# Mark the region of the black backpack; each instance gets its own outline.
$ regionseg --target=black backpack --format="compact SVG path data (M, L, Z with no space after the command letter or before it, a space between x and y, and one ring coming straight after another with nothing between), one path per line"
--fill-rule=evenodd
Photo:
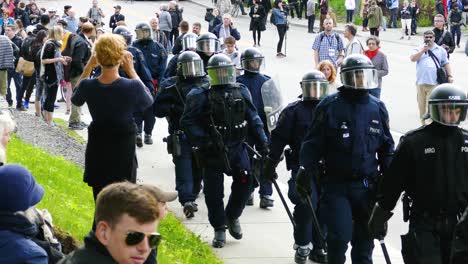
M335 32L333 33L337 41L338 46L341 42L342 44L342 41L338 34ZM319 36L320 38L320 43L322 42L324 37L325 37L325 33L323 32L321 32Z

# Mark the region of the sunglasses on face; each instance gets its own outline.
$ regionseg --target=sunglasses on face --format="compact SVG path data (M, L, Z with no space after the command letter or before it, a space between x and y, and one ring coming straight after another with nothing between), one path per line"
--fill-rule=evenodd
M143 241L146 236L148 239L149 246L154 249L156 249L160 243L162 239L162 236L158 233L146 233L134 231L130 231L126 233L125 243L129 246L133 246L137 245Z

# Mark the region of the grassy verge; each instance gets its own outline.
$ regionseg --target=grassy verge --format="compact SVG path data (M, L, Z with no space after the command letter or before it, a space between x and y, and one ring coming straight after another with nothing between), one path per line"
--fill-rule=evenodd
M82 180L83 170L79 167L63 158L51 155L41 149L26 143L17 138L13 137L9 145L7 155L9 163L21 164L29 169L38 181L44 188L46 193L38 208L47 208L53 216L55 225L68 232L81 242L90 229L93 220L94 204L91 189ZM187 230L173 215L169 215L160 225L159 230L164 239L159 248L158 262L162 264L172 264L176 263L187 264L202 264L221 263L208 246L192 233Z
M60 118L53 118L53 120L58 126L61 129L67 134L74 139L80 143L86 143L86 140L81 137L76 131L68 129L68 121L64 120Z

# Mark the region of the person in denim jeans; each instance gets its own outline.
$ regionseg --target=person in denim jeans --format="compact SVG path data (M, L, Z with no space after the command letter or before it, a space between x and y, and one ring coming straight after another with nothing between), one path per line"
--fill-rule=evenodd
M277 28L279 39L277 46L277 57L281 58L286 56L285 54L281 52L284 39L287 29L286 21L287 12L283 9L283 5L282 0L276 0L275 2L273 11L271 15L274 16L275 25Z
M399 7L399 1L397 0L393 0L391 6L389 7L390 11L390 19L388 24L388 28L397 28L397 23Z

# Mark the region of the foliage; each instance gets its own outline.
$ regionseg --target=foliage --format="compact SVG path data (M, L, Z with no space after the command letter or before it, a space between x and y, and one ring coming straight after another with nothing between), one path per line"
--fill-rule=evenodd
M39 148L26 143L14 136L13 136L7 150L7 161L12 164L21 164L30 170L38 183L42 185L45 190L45 195L43 199L36 207L45 208L53 215L54 224L69 233L75 238L81 242L90 229L93 221L94 203L91 188L82 181L83 170L79 167L61 157L51 155ZM215 264L222 263L214 254L208 245L204 244L199 238L185 228L173 215L169 214L167 218L159 224L159 231L163 236L163 241L158 249L158 263L167 264L179 263L184 264Z

